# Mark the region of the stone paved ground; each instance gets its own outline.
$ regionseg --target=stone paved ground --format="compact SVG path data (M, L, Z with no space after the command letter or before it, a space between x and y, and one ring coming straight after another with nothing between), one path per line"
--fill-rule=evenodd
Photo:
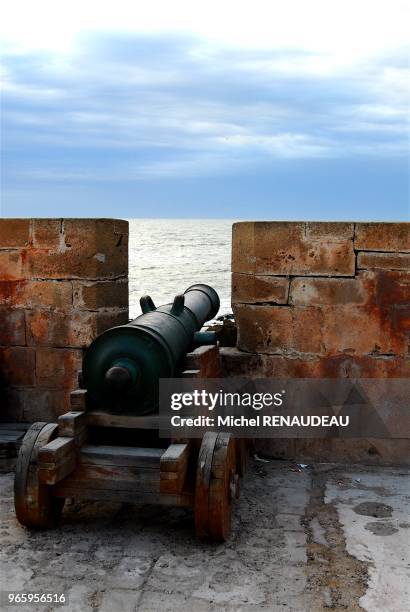
M290 464L279 462L254 462L243 484L241 497L235 509L232 538L224 545L201 544L194 537L192 513L181 509L93 503L67 503L61 527L53 531L29 533L17 524L14 516L12 493L13 474L1 474L1 568L2 590L63 591L69 596L69 605L62 608L25 606L3 608L7 610L54 610L116 612L140 611L144 612L281 611L367 610L373 612L404 612L410 609L410 519L408 514L410 491L408 471L398 468L350 468L322 463L295 473Z

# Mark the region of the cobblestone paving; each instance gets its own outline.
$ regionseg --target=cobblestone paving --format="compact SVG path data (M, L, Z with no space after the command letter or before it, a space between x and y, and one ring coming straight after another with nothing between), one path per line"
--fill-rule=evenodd
M254 462L242 486L242 495L234 510L232 538L224 545L198 543L194 534L192 513L183 509L113 504L66 502L61 526L53 531L29 532L15 521L13 505L13 476L11 472L1 474L1 588L5 590L39 592L64 592L70 600L65 607L22 605L4 610L38 611L51 610L117 612L140 611L144 612L281 611L361 610L392 612L403 612L408 604L410 524L406 509L410 496L408 473L397 468L350 468L322 464L295 471L291 464L273 461L268 463ZM381 503L386 509L378 515Z

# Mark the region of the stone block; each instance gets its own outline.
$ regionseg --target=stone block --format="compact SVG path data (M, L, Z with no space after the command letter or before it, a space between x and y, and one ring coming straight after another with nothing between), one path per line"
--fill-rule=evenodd
M23 420L30 422L41 421L55 421L61 415L69 410L69 389L50 389L37 386L38 387L24 389L20 392L23 399Z
M304 275L327 276L353 276L355 272L355 257L352 240L347 238L343 240L339 234L336 240L330 230L326 230L322 239L317 238L313 240L306 235L306 224L302 222L242 222L233 224L232 267L232 272L262 275ZM346 224L342 224L342 236L345 231ZM313 224L311 232L315 229Z
M349 304L364 304L368 301L369 297L364 284L356 278L315 278L304 277L292 279L290 287L289 303L296 306L332 305Z
M354 223L350 222L306 222L305 229L306 239L314 241L339 242L343 242L347 240L352 240L354 235Z
M371 270L376 269L410 271L410 254L404 253L394 253L368 252L358 252L357 263L358 269L367 269Z
M19 385L35 385L35 353L34 349L30 347L11 346L9 347L0 347L0 368L2 384L6 386Z
M128 319L128 310L118 310L105 312L79 311L66 314L61 312L40 310L34 310L26 312L27 343L32 346L43 346L87 348L97 336L108 328L126 323Z
M0 279L3 281L12 281L26 278L25 277L25 268L23 262L23 256L21 251L17 250L4 251L0 250Z
M33 246L36 248L58 249L62 243L62 219L32 219L32 226Z
M30 240L30 219L10 219L4 218L0 220L0 249L7 248L15 248L27 246Z
M390 223L374 222L372 223L357 223L355 230L354 246L356 250L391 252L410 252L410 223Z
M96 251L88 250L88 252L80 250L76 248L70 248L63 252L55 252L37 249L32 249L27 252L27 274L30 278L37 279L96 279L111 278L119 276L125 276L128 271L128 260L127 253L121 248L115 251L109 252L100 250Z
M327 356L305 355L280 355L248 353L235 348L222 348L221 353L221 362L224 376L247 376L253 378L353 378L408 378L410 374L410 356L404 355L400 356L394 355L389 356L383 355L358 355L340 354Z
M7 346L24 346L26 343L26 335L24 311L20 309L13 309L5 307L0 307L0 345Z
M37 385L56 389L73 389L76 385L78 372L81 368L82 360L82 351L73 349L63 348L38 348L36 351L36 366L35 368Z
M309 368L305 367L304 371L309 372L305 375L326 378L395 378L408 377L410 374L410 359L405 356L395 355L357 355L339 354L320 358L317 362L311 363Z
M5 387L0 389L1 420L5 422L22 421L24 416L24 406L23 395L20 388Z
M262 356L252 353L242 351L235 347L220 347L220 353L222 376L226 377L235 376L245 376L252 377L252 372L261 370L261 362Z
M73 308L72 299L72 284L68 281L30 281L26 280L14 281L0 281L0 302L6 304L11 307L32 309L36 308L69 311Z
M233 273L232 276L232 303L246 303L250 304L265 303L269 303L286 304L288 298L289 282L287 278L269 276Z
M365 278L369 279L369 286L368 290L372 296L370 303L380 306L389 305L408 305L410 302L410 273L401 271L385 271L381 270L373 272L374 276L370 276L372 273L359 272L359 278Z
M127 220L121 219L114 219L114 233L121 235L128 236L129 234L129 223Z
M87 282L73 281L73 304L74 308L89 310L97 310L103 308L115 308L128 309L128 282L125 278L124 280Z
M321 334L322 343L326 354L348 353L361 355L366 354L404 354L407 350L407 341L405 327L403 323L401 311L393 307L389 309L371 308L360 306L347 306L333 307L321 308L323 314Z
M300 308L284 306L266 306L238 304L233 306L234 313L238 326L238 340L237 345L239 349L250 352L286 354L293 353L311 353L318 354L324 351L322 340L322 314L319 308Z
M127 253L128 247L128 222L111 219L63 219L64 242L67 249L78 249L84 252L92 252L98 254L108 256L118 250L123 255Z
M34 246L26 252L26 273L30 279L63 278L110 278L127 274L128 264L128 230L128 223L120 220L100 219L34 219L33 224L33 236Z

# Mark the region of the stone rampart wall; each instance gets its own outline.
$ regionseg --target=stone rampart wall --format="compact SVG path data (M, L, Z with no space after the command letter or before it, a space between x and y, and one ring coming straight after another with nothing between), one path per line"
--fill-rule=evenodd
M108 219L0 219L0 363L2 420L52 420L69 408L69 393L77 384L77 372L81 369L83 351L97 335L109 327L127 322L128 318L128 221Z
M316 377L320 378L361 377L366 378L409 377L410 370L410 223L243 222L233 225L232 284L232 304L238 328L237 349L226 349L223 354L226 375L249 375L255 377ZM273 453L300 455L328 460L337 446L345 449L336 454L349 457L349 449L343 441L298 441L279 444L273 440L265 445ZM351 455L359 455L371 448L370 454L386 454L389 445L392 453L410 449L407 441L382 442L363 442L352 449Z

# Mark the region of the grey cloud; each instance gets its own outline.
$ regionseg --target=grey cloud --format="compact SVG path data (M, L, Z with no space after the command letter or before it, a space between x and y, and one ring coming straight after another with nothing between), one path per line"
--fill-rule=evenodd
M3 107L5 142L11 155L8 167L12 174L26 173L37 180L49 180L52 175L63 180L82 180L88 176L101 176L111 160L113 176L135 180L160 176L191 176L234 172L269 158L297 159L402 155L406 153L408 124L404 83L409 74L402 54L376 59L349 71L332 69L329 58L307 54L302 51L254 52L216 49L211 52L198 40L180 37L164 38L149 36L84 36L74 55L54 57L44 54L29 56L4 55L6 78ZM17 166L12 160L24 149L24 155ZM35 150L47 166L47 172L39 165ZM325 69L316 71L315 63Z

